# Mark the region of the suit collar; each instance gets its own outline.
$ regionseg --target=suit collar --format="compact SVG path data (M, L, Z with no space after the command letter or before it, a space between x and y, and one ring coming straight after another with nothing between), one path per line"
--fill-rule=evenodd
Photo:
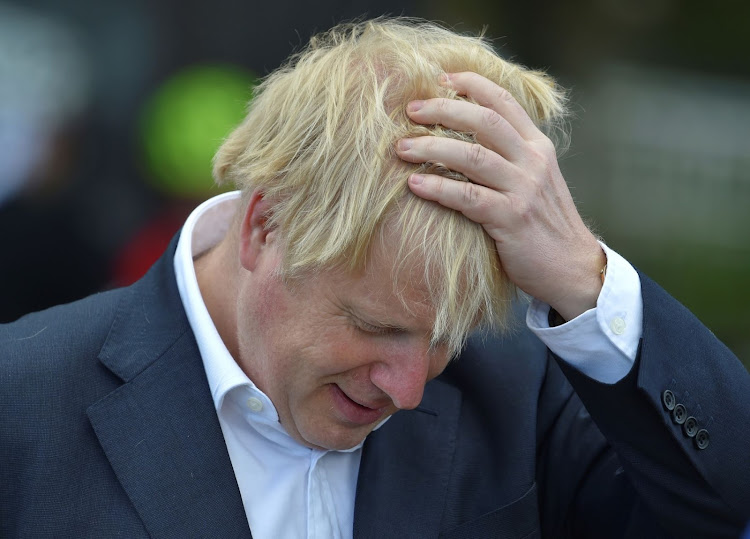
M181 301L175 279L172 263L177 243L178 234L171 242L167 250L142 279L125 290L109 333L99 355L99 360L126 383L149 366L167 350L173 343L190 329Z
M87 410L93 428L118 478L152 537L179 536L250 537L249 530L241 499L208 386L202 362L179 297L172 267L176 239L168 250L143 279L128 289L100 354L100 361L124 381L123 385Z

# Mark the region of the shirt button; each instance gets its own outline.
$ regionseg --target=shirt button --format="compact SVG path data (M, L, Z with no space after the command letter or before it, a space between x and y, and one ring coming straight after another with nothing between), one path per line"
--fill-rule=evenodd
M258 398L254 397L251 397L247 399L246 403L248 408L254 412L260 412L263 408L263 404Z
M626 322L620 317L616 317L610 322L610 327L613 333L617 335L620 335L624 333L626 328Z

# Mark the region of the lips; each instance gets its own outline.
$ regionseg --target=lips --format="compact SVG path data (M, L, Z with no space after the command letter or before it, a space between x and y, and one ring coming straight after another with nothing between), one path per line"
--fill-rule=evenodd
M379 420L382 416L387 406L379 403L370 403L364 404L356 401L351 398L336 384L330 384L331 394L335 409L341 417L345 421L359 425L365 425L373 423Z

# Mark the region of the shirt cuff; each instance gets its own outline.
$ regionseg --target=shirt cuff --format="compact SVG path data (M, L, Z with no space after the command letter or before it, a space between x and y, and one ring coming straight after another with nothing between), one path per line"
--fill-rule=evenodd
M607 268L606 277L595 308L590 309L577 317L559 326L550 327L548 320L550 306L534 298L527 312L526 322L529 328L554 354L589 377L604 383L613 384L627 375L634 363L642 333L643 307L640 278L635 270L623 257L600 242L607 258Z

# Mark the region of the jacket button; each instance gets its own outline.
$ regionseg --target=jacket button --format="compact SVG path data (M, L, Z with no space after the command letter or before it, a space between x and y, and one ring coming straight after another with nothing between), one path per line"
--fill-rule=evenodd
M687 415L686 408L681 404L676 404L672 412L672 419L675 424L681 425L686 422Z
M665 409L669 411L673 410L675 406L676 402L675 396L674 396L673 392L669 390L665 390L662 396L662 401Z
M705 429L700 429L696 434L694 439L694 443L698 450L702 450L708 447L710 441L708 431Z
M682 426L683 431L685 435L691 438L695 436L698 430L698 421L692 416L688 416L685 420L684 424Z

